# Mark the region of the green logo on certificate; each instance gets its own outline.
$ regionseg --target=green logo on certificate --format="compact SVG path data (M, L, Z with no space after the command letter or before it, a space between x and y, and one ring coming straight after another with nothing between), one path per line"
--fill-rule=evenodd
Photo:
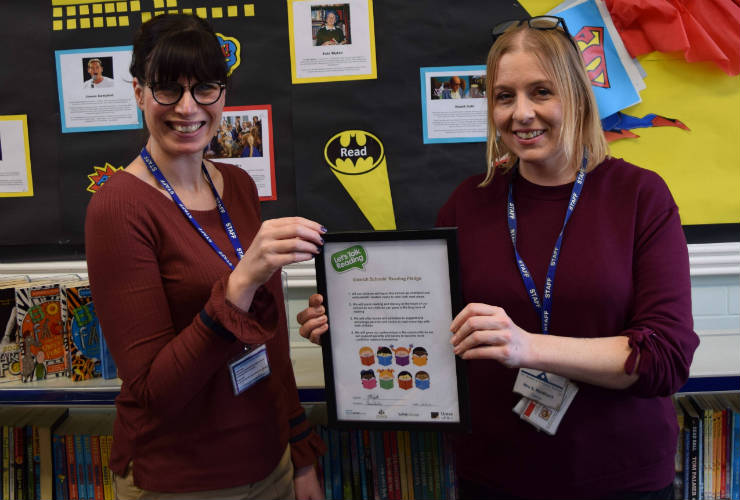
M364 265L367 261L367 255L363 247L359 245L355 245L344 250L332 254L330 258L331 264L335 271L339 272L343 272L353 268L364 269Z

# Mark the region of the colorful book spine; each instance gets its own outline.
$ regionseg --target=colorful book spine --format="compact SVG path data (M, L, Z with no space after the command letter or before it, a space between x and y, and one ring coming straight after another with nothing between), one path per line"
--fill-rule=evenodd
M3 424L2 429L2 474L2 493L4 499L10 498L10 494L9 490L10 484L10 467L11 463L10 446L10 440L9 431L12 435L12 427Z
M24 462L25 452L25 426L21 425L17 425L14 429L15 462L15 498L20 499L25 498L26 466Z
M91 434L89 438L91 460L93 492L95 500L105 500L104 495L101 449L100 440L101 435Z
M368 500L375 500L375 490L374 488L376 484L375 476L373 466L372 453L372 449L370 437L370 431L363 429L362 434L364 457L365 475L364 473L367 490L367 496Z
M55 499L62 499L69 498L68 475L66 460L66 450L64 440L64 436L55 433L52 437L53 457L54 495Z
M39 437L39 428L33 425L33 460L34 466L33 470L34 476L34 491L36 499L42 499L41 490L41 484L42 480L41 475L41 451Z
M81 434L77 433L74 436L74 445L78 475L78 492L80 500L92 500L88 495L87 487L88 483L87 463L85 459L84 445Z
M112 472L110 468L110 452L112 441L112 435L100 435L101 458L102 474L103 478L104 496L105 500L114 500L115 497L113 489L113 481Z
M67 474L69 490L69 500L78 500L82 497L79 496L79 469L77 463L77 454L75 448L75 438L73 434L66 434L64 438L66 450Z
M393 499L398 500L402 499L401 492L400 471L399 454L399 450L397 438L397 432L393 431L388 431L391 450L391 465L393 469Z
M397 445L397 451L399 474L399 478L401 497L399 498L405 499L409 498L407 486L406 460L405 449L405 445L403 431L397 431L395 434Z
M85 473L86 495L88 500L95 500L94 485L93 467L90 438L90 434L81 434L83 450L83 456L85 467Z
M25 494L24 498L32 499L36 497L36 485L38 474L36 470L36 465L35 461L38 456L39 460L38 465L40 467L40 455L34 455L34 448L38 451L38 432L36 429L36 445L34 446L34 430L33 425L26 425L25 428L25 453L26 475Z

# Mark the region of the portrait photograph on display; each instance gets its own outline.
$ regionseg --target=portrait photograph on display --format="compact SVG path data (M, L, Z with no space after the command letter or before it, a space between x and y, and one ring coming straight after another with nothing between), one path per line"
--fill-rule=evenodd
M434 100L441 99L452 99L485 98L485 75L459 75L430 77L429 87L430 91L430 99Z
M487 133L486 88L486 74L484 66L452 66L448 67L420 67L420 93L422 109L422 126L424 143L446 142L485 142Z
M351 44L350 22L350 8L349 4L332 4L328 5L318 5L310 7L312 42L314 46L348 45Z
M83 84L83 88L94 88L98 87L103 88L114 86L114 81L113 56L102 56L100 57L94 56L92 57L83 57L81 62L82 66Z

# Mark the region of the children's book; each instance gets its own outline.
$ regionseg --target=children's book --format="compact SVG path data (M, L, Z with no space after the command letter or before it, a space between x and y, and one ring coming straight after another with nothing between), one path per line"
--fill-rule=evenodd
M0 382L7 382L21 379L20 350L18 342L18 333L17 310L15 304L15 288L19 283L7 281L0 284L0 331L3 335L0 341Z
M47 499L53 497L54 487L54 462L52 438L52 434L68 415L68 409L61 407L41 407L33 408L29 416L28 425L33 429L34 437L34 476L35 498Z
M54 493L53 498L58 499L62 499L69 498L69 492L67 472L66 449L64 441L64 436L59 434L55 431L52 436L53 464L53 477Z
M19 333L21 380L27 382L35 380L42 380L52 376L66 376L68 365L64 347L64 327L62 318L60 285L56 284L32 284L15 290L16 316Z
M70 359L70 377L75 381L91 379L102 375L101 358L101 332L99 322L94 307L92 296L88 282L69 283L62 287L64 314L67 333L67 347Z

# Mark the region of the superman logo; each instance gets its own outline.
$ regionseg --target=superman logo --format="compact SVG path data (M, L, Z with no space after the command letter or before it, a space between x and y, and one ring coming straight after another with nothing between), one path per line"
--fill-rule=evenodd
M589 78L594 86L605 88L610 88L604 48L604 27L584 26L574 37L582 54L583 59Z

